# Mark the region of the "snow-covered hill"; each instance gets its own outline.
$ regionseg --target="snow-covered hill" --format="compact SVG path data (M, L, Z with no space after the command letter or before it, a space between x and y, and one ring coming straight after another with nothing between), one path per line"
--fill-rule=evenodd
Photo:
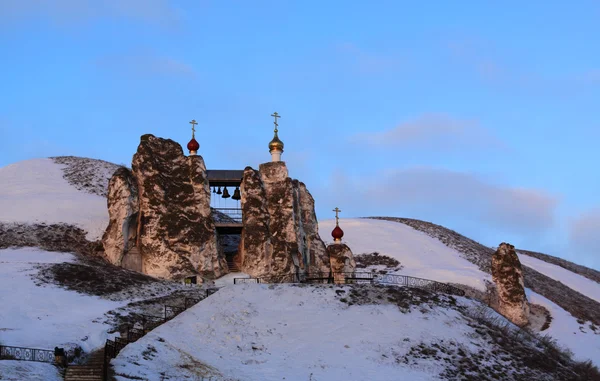
M99 160L70 157L53 158L28 160L9 165L0 169L0 222L7 229L12 227L37 226L43 228L52 225L70 225L81 229L85 232L87 241L95 241L101 238L108 223L108 214L105 196L109 178L119 166Z
M376 252L396 259L403 265L402 269L393 273L419 277L470 286L480 290L485 290L485 281L491 281L490 273L481 270L488 254L491 258L492 250L445 228L420 221L412 220L411 226L394 220L368 219L342 219L340 223L345 232L344 240L352 249L355 254ZM529 266L526 276L539 271L538 284L527 290L530 302L540 305L550 312L552 321L543 333L550 334L575 353L580 360L592 358L596 364L600 364L600 325L593 320L581 318L584 316L594 316L600 309L594 310L600 288L600 284L561 267L521 254L520 257L524 266ZM326 220L319 223L320 236L326 237L335 225L335 220ZM570 294L576 294L590 302L583 305L564 298L565 294L560 291L567 289ZM558 282L561 286L558 290L543 286L542 282L548 282L551 286ZM477 258L477 250L485 251ZM420 228L418 231L412 225Z
M573 372L574 366L557 358L537 339L521 332L485 306L465 298L457 298L398 287L330 285L238 285L225 288L134 343L127 346L113 362L117 380L197 380L203 377L218 381L242 380L246 381L395 380L475 379L480 380L561 380Z
M470 262L458 251L445 245L439 240L431 237L406 225L388 221L364 219L341 219L344 233L344 240L351 248L354 254L377 252L397 259L404 267L395 273L436 280L442 282L461 284L485 291L485 280L491 281L491 275L480 270L477 265ZM335 220L325 220L319 222L319 229L321 237L327 237L335 226Z
M69 253L49 252L35 248L0 249L0 300L2 304L0 311L0 343L9 346L51 349L57 346L65 348L80 347L86 354L103 346L107 338L119 334L113 332L129 313L143 313L156 316L162 315L164 305L171 299L178 299L181 293L193 292L194 298L203 291L171 282L161 281L139 274L93 261L86 262Z
M205 369L208 374L220 374L219 379L267 380L279 372L291 380L335 379L335 374L347 371L361 379L392 379L399 374L411 379L435 379L440 373L453 371L452 358L435 345L454 343L465 353L473 353L473 345L493 351L489 338L473 337L468 317L456 306L425 302L428 312L420 311L420 301L409 310L390 310L386 294L358 306L342 301L352 290L347 287L337 288L340 294L326 288L232 286L230 276L216 283L229 286L190 311L156 331L166 341L151 344L161 356L156 356L144 340L131 345L114 361L120 371L153 375L159 366L177 370L175 380L195 374L191 369ZM101 346L118 321L143 308L145 313L158 314L165 298L180 291L181 286L150 280L98 262L88 263L83 255L99 249L96 243L109 221L105 196L109 177L118 166L98 160L68 157L24 161L0 169L0 299L4 305L20 307L0 309L0 343L46 348L78 345L88 352ZM490 263L493 250L441 226L417 220L385 217L378 219L341 219L345 239L355 254L376 253L399 260L400 265L387 268L390 272L458 284L482 296L490 279ZM533 329L554 337L580 360L590 359L600 365L600 272L552 256L520 250L529 301L540 306ZM333 219L319 222L320 236L327 239L334 225ZM480 359L481 364L509 367L512 360ZM473 307L478 303L459 298L458 306ZM24 369L32 375L44 367ZM4 370L19 371L3 362ZM131 359L142 365L132 368ZM45 250L24 247L37 246Z

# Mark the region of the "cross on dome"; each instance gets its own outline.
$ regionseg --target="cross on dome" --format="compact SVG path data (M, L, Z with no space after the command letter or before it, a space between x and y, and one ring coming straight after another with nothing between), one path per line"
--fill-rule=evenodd
M195 127L198 123L194 119L188 123L192 125L192 138L187 145L190 155L197 155L197 151L199 150L200 146L198 142L196 141L195 136Z
M336 214L336 225L331 234L334 239L334 243L340 243L344 234L343 230L339 227L339 213L342 211L337 207L333 210Z
M277 112L275 112L270 116L274 117L275 132L278 132L278 123L277 119L281 117Z
M194 118L193 120L188 123L192 125L192 138L196 137L195 136L195 126L199 123L197 123Z
M336 226L339 225L339 213L342 211L337 207L333 210L336 213L336 217L335 215L336 221Z
M274 118L274 126L275 124L274 132L274 136L269 145L269 151L271 154L273 162L279 162L281 159L281 155L283 152L284 147L284 143L279 139L278 134L278 120L281 116L276 112L270 115Z

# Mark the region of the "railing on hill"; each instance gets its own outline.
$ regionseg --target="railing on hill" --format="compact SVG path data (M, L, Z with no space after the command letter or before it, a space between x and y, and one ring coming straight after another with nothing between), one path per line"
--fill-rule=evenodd
M401 286L413 288L417 288L429 291L446 293L461 296L465 295L464 291L454 286L448 284L426 279L403 275L391 274L378 274L371 272L332 272L328 273L292 274L274 277L246 278L234 278L234 284L251 283L309 283L313 284L324 283L336 283L357 284L364 283Z
M242 208L213 208L214 213L213 214L213 218L215 219L215 223L219 224L220 222L225 224L229 223L242 224Z
M51 363L55 361L55 351L53 350L21 347L8 346L0 345L0 360L15 360L26 361L47 362Z
M205 298L184 298L184 307L164 305L164 318L146 315L135 315L140 317L139 324L143 327L140 330L139 325L127 326L126 334L124 338L119 337L115 337L114 340L107 339L105 345L103 371L103 380L108 381L108 368L111 359L116 358L122 349L128 344L136 341L142 337L147 333L158 326L170 320L182 312L204 299ZM207 290L206 297L215 293L219 288L211 288Z

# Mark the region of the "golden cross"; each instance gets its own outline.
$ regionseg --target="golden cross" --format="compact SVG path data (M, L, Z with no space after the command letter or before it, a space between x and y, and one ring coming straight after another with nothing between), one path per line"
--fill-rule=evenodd
M277 112L275 112L270 116L274 117L275 132L278 132L278 124L277 119L281 117Z
M196 119L193 119L193 120L189 122L192 126L192 136L194 139L195 135L195 125L199 124L194 120Z
M339 223L339 213L342 211L337 207L333 210L336 214L336 227Z

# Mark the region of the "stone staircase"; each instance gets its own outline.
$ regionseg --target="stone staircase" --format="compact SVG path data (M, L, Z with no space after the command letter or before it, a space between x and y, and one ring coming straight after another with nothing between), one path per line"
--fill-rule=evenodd
M229 271L230 272L240 272L240 270L236 263L233 260L233 258L227 258L227 263Z
M104 348L91 354L85 365L72 365L67 368L64 379L66 381L103 381Z

